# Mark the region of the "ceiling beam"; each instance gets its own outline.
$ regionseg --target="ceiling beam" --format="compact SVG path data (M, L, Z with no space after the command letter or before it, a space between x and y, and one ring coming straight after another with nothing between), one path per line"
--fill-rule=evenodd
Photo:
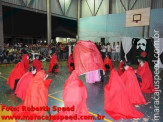
M96 16L103 2L103 0L102 0L95 14L95 16Z
M57 0L58 3L61 11L62 13L63 16L64 14L64 12L63 11L60 3L59 0Z
M132 10L135 5L137 1L138 0L135 0L135 1L131 8L129 9Z
M87 0L85 0L87 4L92 16L94 16L94 14L92 12Z
M67 10L66 9L65 15L67 15L68 11L69 10L72 3L72 0L71 0Z

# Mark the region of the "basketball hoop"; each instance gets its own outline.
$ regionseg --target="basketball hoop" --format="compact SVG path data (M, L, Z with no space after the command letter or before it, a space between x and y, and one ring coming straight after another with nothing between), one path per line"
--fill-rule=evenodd
M141 14L134 14L133 17L133 22L138 23L140 20L141 22Z

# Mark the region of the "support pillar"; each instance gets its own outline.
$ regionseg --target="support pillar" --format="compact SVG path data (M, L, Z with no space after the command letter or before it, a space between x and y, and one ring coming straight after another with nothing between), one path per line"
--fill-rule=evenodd
M80 23L81 11L81 0L78 0L78 12L77 25L77 42L79 39L79 35Z
M3 20L2 7L2 0L0 0L0 48L3 47L4 47L4 41L3 28Z
M51 31L51 0L47 0L47 41L49 45L51 42L51 37L52 39L51 34L52 36Z

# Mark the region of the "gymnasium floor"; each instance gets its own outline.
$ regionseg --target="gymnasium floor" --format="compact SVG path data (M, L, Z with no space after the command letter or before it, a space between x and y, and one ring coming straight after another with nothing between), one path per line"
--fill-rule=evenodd
M105 116L105 120L99 120L102 122L102 121L106 122L107 121L109 122L114 121L111 117L106 114L104 110L104 88L105 84L107 84L109 77L109 73L105 73L105 79L104 83L101 83L89 84L85 82L85 76L81 76L79 77L83 82L85 85L87 89L88 98L87 101L88 111L89 109L90 114L95 116L98 114L103 115ZM49 74L49 78L53 79L49 87L48 104L49 108L55 105L58 106L62 107L63 105L62 96L63 88L65 81L68 77L70 74L68 70L66 62L60 62L59 73L55 75ZM8 65L0 65L0 71L2 74L0 77L0 104L5 104L9 106L16 106L20 104L21 100L15 96L16 95L10 93L10 90L8 85L6 85L6 80L11 70L13 69L14 65L10 64ZM117 122L153 122L154 112L153 107L154 109L154 103L153 94L144 94L146 101L147 101L147 105L142 105L136 106L136 109L144 113L144 117L140 119L124 120L120 120ZM163 111L163 95L161 94L160 98L160 102L159 109ZM45 71L46 70L47 72L48 64L49 63L43 63ZM160 85L161 89L163 88L163 80L160 81ZM117 70L118 62L114 62L114 65ZM163 79L163 70L161 70L160 77L161 75L161 79ZM56 112L51 111L52 116ZM160 117L163 115L161 111L160 112ZM160 118L160 121L161 122L163 121L163 118ZM100 122L97 120L93 122ZM138 66L134 66L135 69Z

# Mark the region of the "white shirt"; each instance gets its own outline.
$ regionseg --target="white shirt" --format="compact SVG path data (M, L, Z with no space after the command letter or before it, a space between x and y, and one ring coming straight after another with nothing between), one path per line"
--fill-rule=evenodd
M109 45L107 45L107 52L111 52L111 46Z
M112 46L112 52L116 52L116 46Z
M116 45L116 52L120 52L120 45Z
M102 46L101 52L106 52L106 46Z

